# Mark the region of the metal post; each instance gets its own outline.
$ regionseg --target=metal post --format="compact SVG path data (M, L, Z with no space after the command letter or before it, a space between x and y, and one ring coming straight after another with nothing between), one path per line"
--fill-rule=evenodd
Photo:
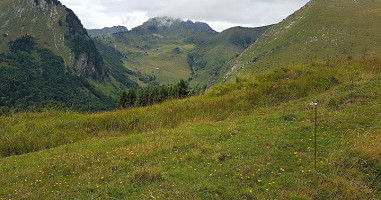
M316 171L317 159L317 102L315 105L315 169Z
M315 121L314 119L315 123L315 136L314 134L315 140L315 155L314 155L315 157L314 162L315 160L314 164L315 168L316 171L317 166L316 168L317 164L317 107L318 103L314 102L311 102L310 105L315 106Z

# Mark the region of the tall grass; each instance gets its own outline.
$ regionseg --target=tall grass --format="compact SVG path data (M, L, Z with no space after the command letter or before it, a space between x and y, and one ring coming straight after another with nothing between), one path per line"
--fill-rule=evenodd
M205 95L190 98L183 100L172 100L161 104L143 108L139 108L89 115L84 115L63 111L52 110L41 113L23 113L12 116L4 116L0 118L1 127L0 144L0 157L22 154L52 148L62 145L99 137L113 137L149 131L153 131L165 128L174 128L193 124L219 121L249 114L259 107L276 105L293 100L303 98L324 92L339 85L352 84L368 80L380 74L380 61L374 60L363 60L361 61L344 61L340 63L329 65L325 63L315 63L305 66L294 66L255 76L238 78L235 83L223 84L212 89ZM332 98L329 103L334 107L345 102L345 98L339 99Z
M148 107L88 115L53 110L40 113L22 113L0 118L1 131L0 186L0 199L192 199L379 199L381 194L380 169L380 136L381 90L380 65L374 60L344 61L334 64L319 63L303 66L295 66L256 76L238 77L235 82L217 86L204 95L182 100L175 100ZM319 101L318 126L318 168L314 171L313 129L313 108L308 104L312 100Z

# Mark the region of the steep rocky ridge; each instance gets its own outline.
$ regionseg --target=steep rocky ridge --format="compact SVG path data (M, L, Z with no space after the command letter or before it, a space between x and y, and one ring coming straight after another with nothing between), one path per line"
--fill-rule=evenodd
M8 42L26 35L30 35L36 38L37 44L42 47L50 49L53 53L63 58L68 69L79 75L100 79L104 78L105 74L102 58L97 51L93 42L86 32L77 16L69 9L56 0L3 0L0 4L1 13L0 14L0 31L1 35L0 44L0 50L4 52L6 50Z

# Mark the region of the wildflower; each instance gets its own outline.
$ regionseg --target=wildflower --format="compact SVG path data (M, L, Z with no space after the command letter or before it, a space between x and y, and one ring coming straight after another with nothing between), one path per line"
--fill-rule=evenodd
M259 179L258 180L259 183L263 181Z

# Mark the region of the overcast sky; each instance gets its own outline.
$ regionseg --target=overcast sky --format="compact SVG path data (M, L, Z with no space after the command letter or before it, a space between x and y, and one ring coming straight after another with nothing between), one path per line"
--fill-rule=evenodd
M306 4L310 0L59 0L65 5L71 9L78 15L85 27L90 29L97 28L109 27L117 25L122 25L130 29L140 25L150 18L166 16L208 23L211 27L217 31L221 31L234 26L255 27L272 24L279 22Z

